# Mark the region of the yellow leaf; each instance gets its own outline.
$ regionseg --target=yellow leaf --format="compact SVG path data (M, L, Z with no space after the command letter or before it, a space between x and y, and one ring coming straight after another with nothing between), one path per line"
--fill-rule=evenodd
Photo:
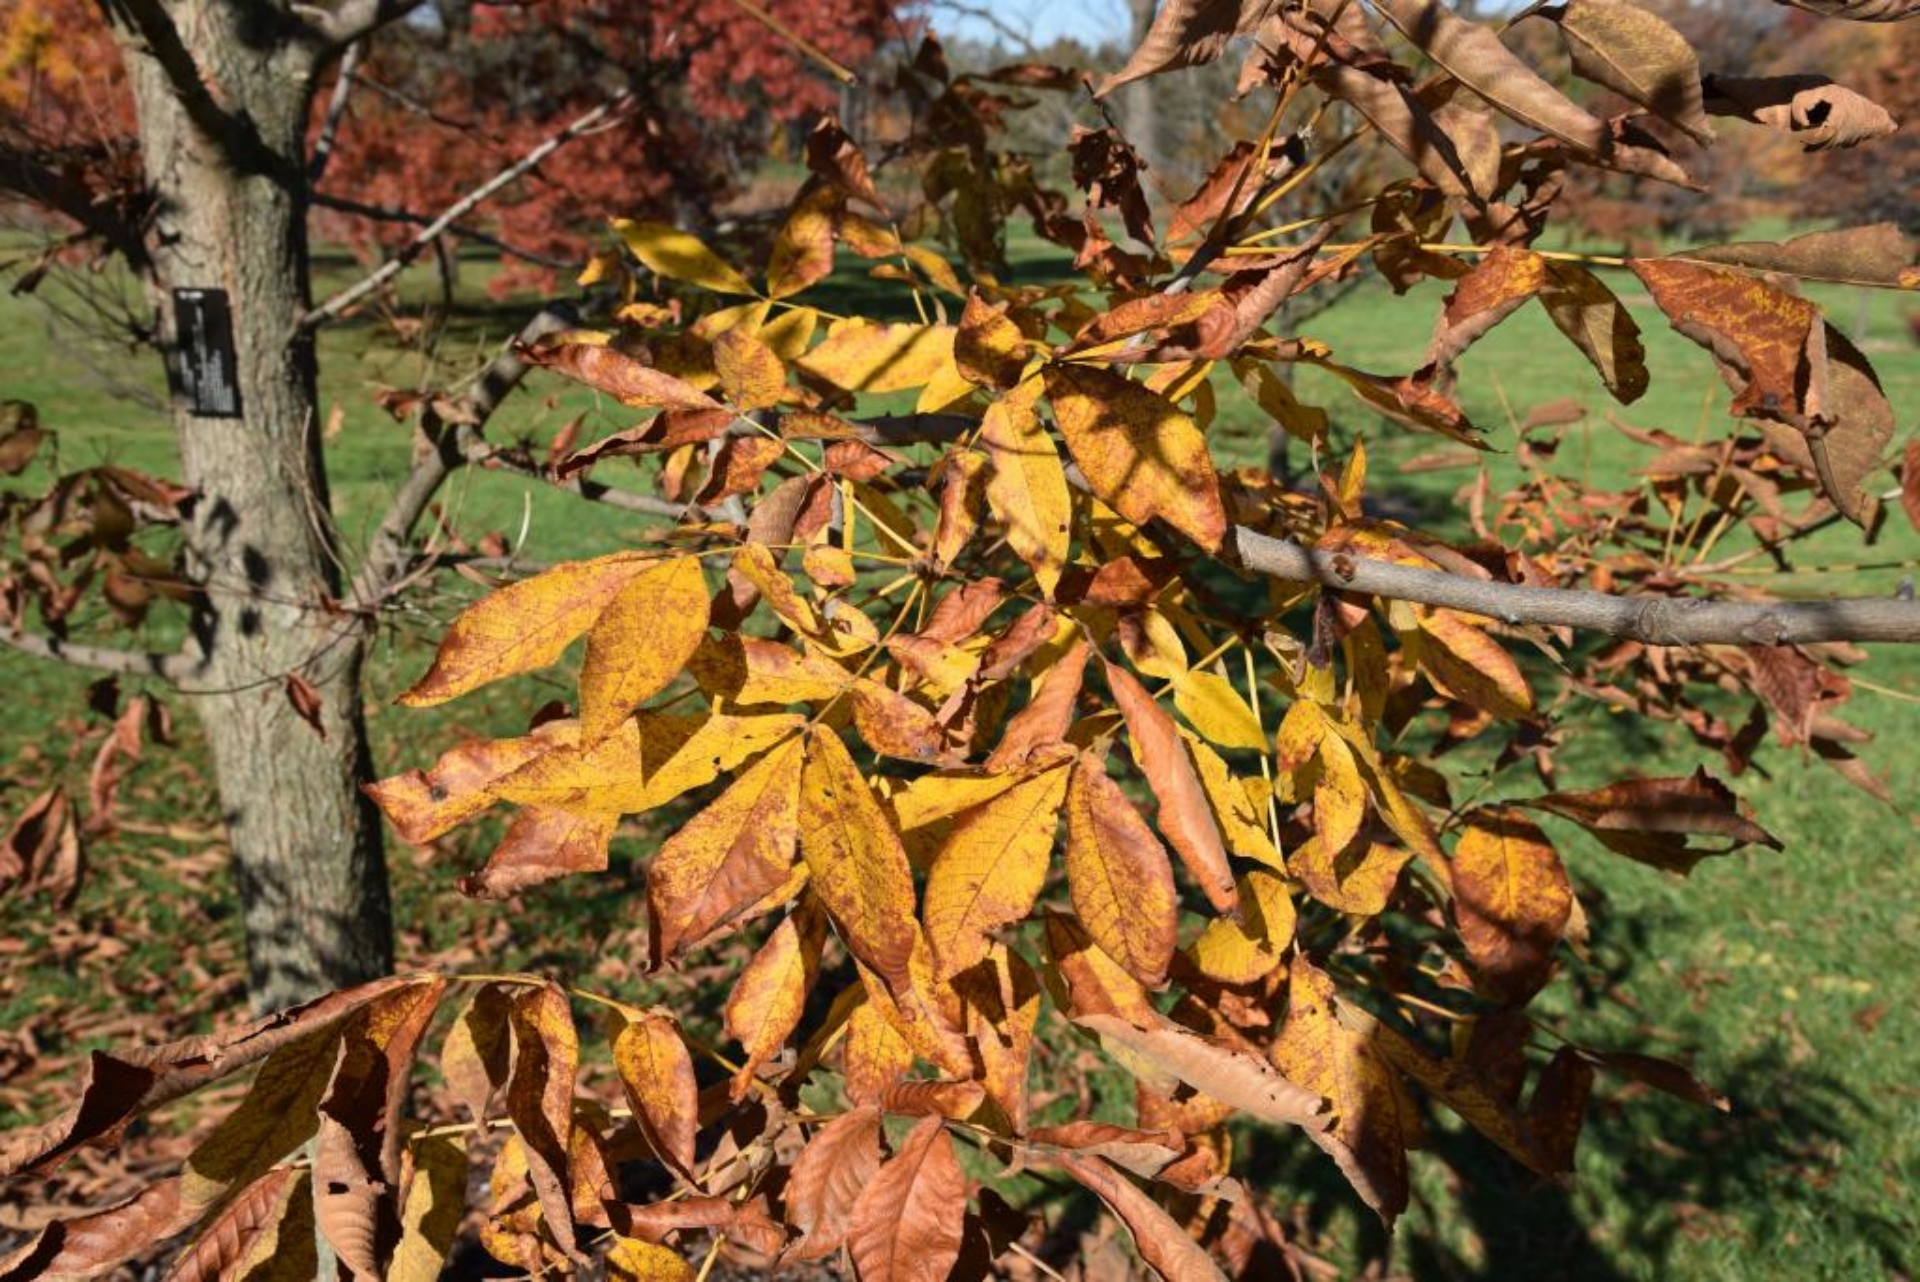
M1071 532L1071 497L1061 461L1050 435L1041 426L1034 408L1039 390L1038 382L1028 381L1007 392L988 408L982 424L979 442L987 449L991 464L985 491L990 511L1004 523L1009 547L1030 566L1044 594L1051 598L1067 561Z
M447 629L430 670L398 700L409 708L440 704L504 677L548 666L559 659L573 640L586 631L628 582L657 562L651 558L631 553L619 553L590 560L565 563L489 594L463 612Z
M908 967L916 933L913 881L906 852L883 807L872 794L842 742L832 731L817 725L810 731L801 782L800 827L802 853L812 874L813 892L831 914L848 951L896 991L911 983Z
M1177 901L1168 854L1117 784L1108 775L1101 757L1085 752L1074 767L1067 797L1067 866L1071 899L1081 925L1094 944L1142 984L1155 989L1165 982L1167 966L1176 943Z
M751 295L755 292L743 275L723 260L695 236L664 224L650 221L638 221L614 220L613 227L638 259L656 273L723 294Z
M644 813L710 781L791 735L805 723L795 714L736 716L720 714L687 716L643 711L592 748L560 747L535 759L495 785L494 796L516 804L624 814Z
M1226 534L1226 514L1205 439L1191 419L1163 397L1111 370L1075 365L1049 365L1044 376L1063 436L1093 491L1135 525L1160 517L1210 552L1218 550Z
M1005 306L995 307L975 292L969 296L959 324L955 342L956 362L963 376L973 383L983 387L1011 388L1018 383L1028 358L1029 344L1016 323L1007 316Z
M784 705L820 701L839 695L853 679L851 673L830 659L811 653L803 653L775 642L731 634L703 645L687 665L702 689L739 705Z
M651 568L629 580L596 620L590 632L580 679L580 717L583 741L595 744L646 700L666 686L685 666L706 633L710 602L698 558L687 555Z
M757 337L771 349L781 361L790 363L798 359L808 348L819 319L819 313L811 308L795 306L790 308L760 327Z
M1266 751L1267 741L1256 717L1230 681L1213 672L1190 669L1174 675L1173 680L1175 706L1195 729L1212 742L1224 748Z
M960 813L933 862L927 881L924 912L928 939L938 960L937 975L946 979L978 962L988 951L992 933L1027 916L1044 883L1068 776L1066 768L1056 766L1023 781L987 803Z
M719 380L731 408L741 412L769 408L779 403L785 392L786 371L779 357L770 346L744 327L737 326L721 333L713 342L713 355Z
M923 387L953 363L953 327L937 325L889 324L855 320L832 325L825 340L799 361L801 368L833 385L849 391L888 392Z
M401 1236L385 1275L389 1282L435 1282L444 1272L446 1261L466 1212L467 1155L464 1135L417 1136L409 1144L413 1173L406 1190L401 1215Z
M693 1282L697 1275L693 1266L670 1247L635 1238L621 1237L605 1257L610 1282Z
M1390 1225L1407 1200L1406 1150L1421 1131L1413 1103L1378 1046L1345 1027L1339 1018L1331 980L1296 951L1290 978L1287 1019L1271 1051L1273 1062L1292 1080L1330 1100L1334 1113L1332 1128L1308 1133L1334 1160L1360 1195Z
M1342 852L1357 837L1366 814L1368 793L1351 750L1343 739L1329 735L1320 742L1320 775L1314 787L1314 825L1320 845L1332 856Z
M1522 1003L1540 989L1551 973L1553 958L1572 911L1574 895L1559 855L1538 826L1512 808L1480 808L1469 813L1453 859L1454 916L1481 989L1500 1002Z
M768 294L775 299L789 297L832 274L834 263L833 219L841 201L840 194L830 187L823 186L803 191L793 204L770 251L767 273Z
M797 849L799 786L804 742L796 735L741 773L722 793L670 836L648 866L648 888L654 956L667 961L741 919L788 881Z
M623 1024L613 1040L613 1059L635 1118L652 1149L684 1178L692 1176L699 1111L698 1088L692 1060L675 1020L663 1014L644 1014Z
M914 1050L896 1024L897 1015L892 1007L869 996L854 1009L848 1018L842 1069L850 1099L858 1105L879 1099L889 1087L911 1068L915 1057Z
M1361 916L1374 916L1384 911L1397 885L1402 868L1413 857L1410 851L1379 842L1359 843L1329 855L1320 838L1314 837L1301 844L1291 855L1290 868L1314 899L1340 912Z
M1193 736L1184 733L1182 737L1223 838L1233 853L1262 862L1278 871L1285 872L1285 864L1270 835L1265 798L1270 795L1264 780L1240 780L1233 777L1226 764L1213 750Z
M1271 873L1255 870L1240 879L1242 918L1237 922L1229 918L1214 918L1187 951L1195 966L1205 976L1225 984L1250 984L1266 976L1279 966L1292 939L1295 925L1295 909L1283 879Z
M1074 1019L1091 1014L1116 1015L1144 1028L1159 1017L1146 989L1107 951L1095 943L1082 924L1073 916L1049 910L1045 916L1046 954L1052 963L1045 973L1054 986L1054 995L1063 1011ZM1069 796L1069 821L1071 826L1073 797Z
M817 972L825 925L816 912L801 911L786 918L777 926L735 981L723 1011L728 1036L741 1043L747 1053L730 1091L735 1102L744 1097L757 1069L781 1050L798 1022Z

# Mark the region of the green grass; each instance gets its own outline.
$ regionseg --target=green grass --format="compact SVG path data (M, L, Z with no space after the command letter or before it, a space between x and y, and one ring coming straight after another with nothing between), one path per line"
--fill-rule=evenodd
M1845 715L1877 736L1866 757L1892 785L1901 810L1870 800L1818 763L1772 746L1736 785L1787 847L1709 861L1685 883L1628 863L1569 833L1565 852L1593 915L1594 967L1618 982L1557 997L1582 1042L1680 1055L1734 1100L1722 1116L1604 1079L1572 1188L1540 1187L1458 1128L1435 1127L1432 1154L1415 1155L1421 1198L1389 1248L1337 1188L1328 1165L1286 1137L1249 1136L1247 1156L1259 1175L1311 1194L1310 1220L1353 1244L1347 1262L1381 1251L1420 1277L1783 1278L1881 1276L1920 1268L1920 1093L1912 1074L1920 991L1910 953L1920 917L1908 864L1920 747L1920 655L1880 646L1860 674L1908 698L1861 689ZM1555 466L1609 484L1626 483L1646 453L1608 422L1607 412L1687 438L1717 439L1727 430L1726 395L1704 353L1670 331L1629 277L1612 276L1644 328L1654 386L1635 407L1612 408L1592 371L1534 306L1498 329L1463 360L1461 399L1495 444L1495 482L1514 479L1515 424L1534 405L1572 395L1591 412L1569 431ZM513 913L461 901L452 888L462 858L429 862L394 851L405 956L473 947L493 964L552 967L608 988L637 986L639 880L629 842L605 884L537 890ZM153 937L116 961L18 962L0 982L0 1025L83 1002L101 987L177 1011L165 984L127 978L164 963L167 932L188 929L232 941L230 892L217 869L186 885L168 873L194 843L126 833L99 846L78 917L98 930L115 919L117 896L138 895L154 910ZM47 324L39 301L0 295L0 395L36 401L68 468L106 459L166 473L173 451L159 415L114 395L99 370L124 370L157 397L150 359L92 350ZM422 354L392 346L365 324L328 331L322 341L324 396L344 414L329 451L343 531L357 544L407 465L409 432L373 403L371 387L416 385ZM455 734L517 731L529 690L482 694L435 715L394 711L390 697L420 671L430 638L462 597L455 592L393 619L369 669L368 699L382 768L419 764ZM498 476L467 476L444 496L453 524L467 535L496 529L538 561L603 550L639 533L635 520ZM53 774L85 775L75 742L85 676L1 655L8 695L8 808ZM1375 491L1402 494L1432 513L1439 532L1464 529L1456 492L1470 472L1399 474L1400 464L1445 443L1388 425L1324 376L1303 370L1298 394L1332 410L1338 440L1366 437ZM1420 360L1441 288L1428 285L1412 301L1364 288L1304 327L1349 364L1402 373ZM1688 771L1704 757L1683 735L1577 707L1566 719L1565 785L1592 786L1627 766L1648 773ZM213 821L188 717L177 758L149 757L127 786L147 813L205 826ZM491 435L545 438L578 412L590 416L582 440L626 424L630 417L552 379L538 379L496 419ZM1878 293L1867 300L1872 356L1907 434L1920 404L1920 354L1904 335L1905 298ZM516 308L484 306L471 269L462 296L471 304L444 335L441 351L475 367L516 321ZM1857 531L1836 528L1809 550L1812 564L1920 563L1920 538L1897 512L1878 547L1864 551ZM1264 457L1266 424L1224 385L1214 441L1222 459L1245 464ZM1899 567L1762 580L1788 594L1892 593L1905 570ZM883 301L865 281L844 275L826 292L842 310ZM0 928L44 938L48 926L24 908L0 906ZM1861 314L1855 294L1815 290L1845 329ZM1060 266L1020 246L1028 271L1040 276Z

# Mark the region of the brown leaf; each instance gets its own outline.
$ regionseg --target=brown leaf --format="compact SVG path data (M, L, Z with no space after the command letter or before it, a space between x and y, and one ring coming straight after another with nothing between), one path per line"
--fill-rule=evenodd
M876 1106L857 1107L827 1122L814 1135L791 1169L785 1192L786 1220L803 1235L785 1257L799 1263L823 1259L837 1251L844 1241L855 1202L881 1168L881 1112Z
M17 477L29 466L50 433L39 427L37 412L34 406L24 401L8 400L0 403L0 474Z
M615 348L595 343L561 341L523 349L523 356L532 364L552 370L609 395L628 406L689 410L725 410L721 403L677 377L649 365Z
M322 716L323 700L316 687L301 674L291 671L286 674L284 690L290 704L294 710L314 731L323 741L328 736Z
M1579 264L1551 261L1546 264L1547 280L1539 292L1540 301L1557 328L1584 354L1600 375L1606 387L1621 404L1630 404L1644 394L1650 382L1639 328L1625 307L1597 275Z
M1617 93L1678 127L1703 146L1711 145L1715 136L1703 106L1699 60L1687 40L1661 17L1628 0L1570 0L1565 5L1547 8L1543 13L1556 23L1567 45L1576 73Z
M1251 34L1280 7L1280 0L1169 0L1160 5L1142 42L1122 68L1102 81L1097 92L1102 98L1127 83L1167 71L1211 62L1218 58L1234 38Z
M833 115L820 117L813 127L806 141L806 162L810 170L834 183L848 196L865 202L877 210L885 211L885 206L872 182L868 163L857 145Z
M1821 75L1804 74L1751 78L1709 76L1705 82L1707 112L1732 116L1791 134L1808 152L1850 147L1893 134L1899 126L1892 116L1874 101Z
M572 1107L578 1059L578 1040L565 994L549 982L536 987L517 989L508 1000L512 1053L506 1092L506 1111L525 1150L529 1178L550 1234L568 1256L578 1254L570 1190L570 1155L573 1120Z
M215 1280L247 1276L248 1266L259 1261L278 1245L275 1239L295 1197L306 1190L304 1173L289 1167L274 1168L239 1192L200 1231L194 1242L175 1258L164 1282L211 1282Z
M1914 266L1915 244L1893 223L1884 222L1860 227L1811 232L1780 242L1746 242L1695 247L1675 252L1670 257L1788 275L1804 280L1889 288L1912 288L1920 279Z
M957 1160L944 1118L936 1115L921 1120L856 1198L845 1242L862 1282L934 1282L947 1276L960 1254L969 1184Z
M1086 641L1080 640L1036 678L1029 703L1010 719L997 747L985 763L991 772L1018 769L1037 754L1063 742L1073 721L1091 648Z
M58 910L69 909L77 896L82 873L82 844L74 809L63 786L58 785L36 796L10 827L4 843L0 843L0 891L18 887L29 892L45 892Z
M1051 1159L1096 1196L1127 1226L1141 1259L1165 1282L1225 1282L1225 1276L1200 1244L1158 1203L1096 1156L1078 1156L1061 1153Z
M458 879L459 892L475 899L506 900L529 888L569 875L604 871L607 867L609 844L617 826L619 816L603 812L581 812L555 807L530 806L517 813L503 838L479 872Z
M1751 842L1782 850L1781 842L1742 814L1741 802L1721 783L1700 770L1690 777L1629 780L1591 791L1553 794L1516 803L1547 811L1578 823L1616 852L1663 869L1684 874L1691 871L1702 857L1723 852L1689 847L1691 836L1724 837L1736 846Z
M1314 1090L1302 1086L1254 1055L1208 1039L1161 1016L1144 1029L1123 1018L1102 1014L1075 1014L1074 1022L1099 1036L1103 1043L1111 1044L1199 1092L1260 1119L1281 1125L1297 1125L1313 1134L1324 1130L1330 1123L1324 1098Z
M1523 125L1558 138L1587 153L1597 155L1606 151L1609 138L1605 123L1583 111L1519 59L1490 28L1461 18L1437 0L1375 0L1375 7L1412 42L1449 73L1489 103Z
M1500 808L1480 808L1468 813L1453 863L1454 915L1482 990L1501 1002L1518 1006L1533 996L1551 975L1554 954L1572 911L1573 893L1560 857L1537 826L1514 810Z
M203 1208L182 1205L180 1179L169 1178L150 1185L133 1197L104 1210L49 1224L25 1250L0 1260L7 1282L43 1277L90 1277L104 1275L188 1226Z
M413 770L362 786L406 842L425 844L444 835L493 805L492 786L551 748L576 736L572 723L550 722L525 737L491 740L469 740L445 752L429 771Z
M1827 17L1869 22L1893 22L1906 20L1920 15L1920 0L1781 0L1799 8Z
M863 740L877 754L925 764L955 764L955 755L947 744L945 731L933 712L905 695L875 681L863 678L854 682L850 690L855 724Z
M1223 841L1194 766L1173 720L1128 671L1106 662L1106 677L1125 721L1135 759L1159 803L1159 826L1216 911L1229 916L1237 912L1238 895Z
M1597 1067L1645 1084L1674 1097L1724 1113L1732 1111L1727 1097L1709 1087L1685 1067L1672 1061L1640 1053L1599 1051L1581 1048L1581 1057Z
M1547 260L1529 250L1502 245L1496 247L1459 281L1447 299L1424 359L1425 365L1450 365L1460 354L1548 285Z
M362 1277L378 1277L401 1236L398 1196L401 1173L402 1113L410 1088L409 1078L419 1044L444 992L446 981L437 979L395 991L369 1006L353 1034L344 1040L325 1095L319 1102L319 1124L312 1171L316 1222L341 1263Z

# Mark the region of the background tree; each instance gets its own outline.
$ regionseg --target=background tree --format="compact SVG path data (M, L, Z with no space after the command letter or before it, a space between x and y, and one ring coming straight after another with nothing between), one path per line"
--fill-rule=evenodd
M26 0L7 9L0 191L76 229L33 272L93 251L119 255L143 287L147 314L124 318L134 338L168 358L183 486L155 515L178 528L180 557L169 590L192 597L185 645L177 654L141 654L81 643L62 634L69 604L45 577L16 577L8 643L31 654L178 683L204 718L245 907L253 997L265 1008L386 971L392 956L379 828L359 788L370 776L359 679L372 605L403 574L405 541L431 494L401 494L369 562L356 564L330 516L313 334L375 295L397 269L457 227L549 272L573 221L620 189L625 200L704 203L725 183L727 157L750 144L718 121L811 112L833 92L816 84L813 40L858 58L882 35L887 9L877 4L775 6L793 22L775 39L754 7L644 6L613 12L485 9L360 0L330 8L217 0L141 0L99 8L73 0ZM315 203L395 248L391 263L359 286L315 305L310 266ZM483 419L515 376L507 363L467 407ZM30 598L45 632L26 629ZM498 236L467 226L476 217L498 226Z

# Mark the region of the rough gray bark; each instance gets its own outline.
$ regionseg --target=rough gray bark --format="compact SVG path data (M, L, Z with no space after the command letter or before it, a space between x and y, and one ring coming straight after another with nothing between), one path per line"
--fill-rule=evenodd
M177 397L173 410L184 480L200 493L184 532L191 569L206 589L192 624L201 659L184 685L206 729L243 906L251 1000L265 1010L382 974L392 966L390 909L378 816L357 787L371 772L358 683L366 635L360 620L335 608L342 583L321 453L313 344L300 322L309 303L305 127L320 44L285 7L227 0L128 0L114 9L138 110L143 160L156 202L148 274L164 341L174 337L173 288L209 287L228 291L234 316L242 419L197 417ZM300 674L320 694L323 736L298 716L287 694L288 674Z

